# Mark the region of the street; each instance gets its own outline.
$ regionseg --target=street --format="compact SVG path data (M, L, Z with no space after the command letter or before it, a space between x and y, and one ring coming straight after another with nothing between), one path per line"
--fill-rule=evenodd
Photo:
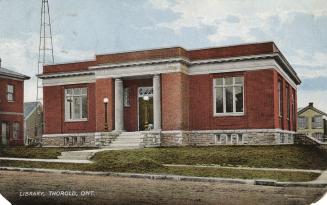
M13 204L90 204L180 204L224 204L228 205L235 204L294 204L298 205L303 204L309 204L320 198L327 189L317 188L289 187L290 188L247 185L234 184L212 183L158 180L140 179L100 176L73 175L67 174L56 174L24 172L0 171L0 193L9 200Z

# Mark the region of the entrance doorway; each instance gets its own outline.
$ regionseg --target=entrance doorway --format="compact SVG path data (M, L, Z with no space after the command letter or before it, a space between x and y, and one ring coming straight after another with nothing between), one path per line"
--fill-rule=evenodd
M153 129L153 87L139 87L138 90L138 127L139 131L149 130Z
M2 145L6 145L8 144L8 140L7 140L9 137L9 124L5 122L2 122L1 125L1 143Z

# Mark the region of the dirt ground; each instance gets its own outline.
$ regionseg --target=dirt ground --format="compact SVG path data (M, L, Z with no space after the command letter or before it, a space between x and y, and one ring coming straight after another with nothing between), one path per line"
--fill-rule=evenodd
M0 193L8 199L13 204L35 205L42 204L83 204L87 205L96 204L174 204L178 205L203 204L223 204L229 205L240 204L244 205L263 204L294 205L309 204L320 198L327 189L317 188L289 187L291 188L274 187L216 183L190 182L160 180L138 179L114 177L102 176L94 176L40 173L24 172L0 171ZM39 196L30 196L37 194Z

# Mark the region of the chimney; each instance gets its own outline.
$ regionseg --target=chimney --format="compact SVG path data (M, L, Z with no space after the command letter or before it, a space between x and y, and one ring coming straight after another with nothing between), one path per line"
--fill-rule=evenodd
M309 107L313 107L313 102L310 102L309 105Z

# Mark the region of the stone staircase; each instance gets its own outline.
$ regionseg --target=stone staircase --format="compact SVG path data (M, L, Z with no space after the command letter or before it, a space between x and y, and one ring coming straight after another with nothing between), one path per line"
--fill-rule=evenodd
M133 149L137 149L145 147L142 143L142 136L140 132L122 132L112 143L107 146L103 147L100 149L88 150L76 151L62 152L60 157L59 155L57 159L74 160L87 160L91 159L93 155L97 152L109 150L116 150Z
M122 132L108 147L108 148L113 149L118 149L116 150L123 149L135 149L142 148L144 147L142 143L142 136L140 132Z

